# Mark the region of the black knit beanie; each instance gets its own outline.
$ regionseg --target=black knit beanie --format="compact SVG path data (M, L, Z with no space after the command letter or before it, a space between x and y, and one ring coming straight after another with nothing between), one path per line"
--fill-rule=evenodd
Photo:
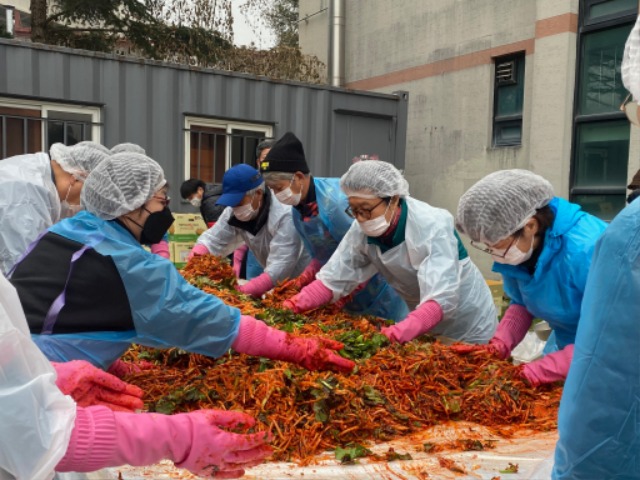
M286 132L272 147L264 160L260 165L260 170L262 173L271 172L296 172L309 173L310 171L306 161L303 145L297 137L291 132Z

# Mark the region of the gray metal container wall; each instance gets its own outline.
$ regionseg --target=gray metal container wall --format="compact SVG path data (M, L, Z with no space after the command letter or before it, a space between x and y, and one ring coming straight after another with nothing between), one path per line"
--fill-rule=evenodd
M380 122L388 131L388 158L382 158L402 168L404 164L408 96L406 92L388 95L292 82L272 81L263 77L163 63L113 55L0 39L0 96L102 106L102 142L108 146L124 141L135 142L145 147L148 154L162 165L171 184L175 186L184 179L184 115L208 117L244 122L273 125L275 138L290 130L302 140L310 167L316 176L340 176L351 161L345 154L349 147L361 153L377 153L363 150L381 134L375 127Z

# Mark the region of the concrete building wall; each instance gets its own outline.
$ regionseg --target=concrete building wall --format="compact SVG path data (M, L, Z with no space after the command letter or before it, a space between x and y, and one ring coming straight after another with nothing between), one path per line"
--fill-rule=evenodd
M460 196L476 181L492 171L509 168L526 168L541 174L551 181L559 195L566 198L569 194L573 104L575 79L578 0L401 0L390 2L384 0L346 1L345 29L345 71L347 87L384 92L401 89L410 92L405 165L413 196L454 213ZM494 58L515 52L525 52L525 76L522 145L509 147L492 147L494 74ZM321 27L300 22L300 39L303 50L313 44L313 53L326 61L326 50L323 56L318 50L324 43ZM470 248L470 254L486 275L491 278L489 257ZM328 23L328 11L314 17L316 23ZM320 0L307 0L304 8L312 10L320 4Z

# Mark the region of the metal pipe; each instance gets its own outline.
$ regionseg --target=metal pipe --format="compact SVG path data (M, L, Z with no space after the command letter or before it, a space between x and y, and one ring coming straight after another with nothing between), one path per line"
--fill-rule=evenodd
M333 86L343 86L345 82L344 67L345 63L344 59L345 27L345 0L330 0L329 13L329 57L328 76L329 84Z
M6 31L9 35L13 36L14 34L14 6L10 5L5 5L6 23Z

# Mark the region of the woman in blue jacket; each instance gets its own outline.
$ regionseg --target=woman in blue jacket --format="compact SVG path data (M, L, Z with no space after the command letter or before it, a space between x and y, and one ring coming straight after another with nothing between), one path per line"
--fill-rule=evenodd
M582 211L580 207L555 196L551 184L540 176L528 171L515 169L495 172L480 180L461 197L457 212L456 227L472 239L471 245L491 255L494 261L493 271L501 274L504 281L504 291L512 301L488 346L469 348L487 348L501 358L508 358L513 348L525 337L534 317L546 320L554 330L559 350L523 367L522 374L533 386L566 378L572 355L587 276L595 244L606 227L606 223Z
M343 345L329 340L295 337L275 329L226 305L216 297L205 293L187 283L170 262L143 249L141 245L159 242L173 221L166 194L166 181L161 167L147 156L134 153L121 153L104 160L86 180L81 199L86 211L53 226L39 240L17 266L10 280L18 291L34 341L51 361L83 359L103 368L113 363L134 343L155 347L178 347L191 352L217 357L232 348L239 352L298 363L308 369L330 368L349 371L354 365L332 352Z

